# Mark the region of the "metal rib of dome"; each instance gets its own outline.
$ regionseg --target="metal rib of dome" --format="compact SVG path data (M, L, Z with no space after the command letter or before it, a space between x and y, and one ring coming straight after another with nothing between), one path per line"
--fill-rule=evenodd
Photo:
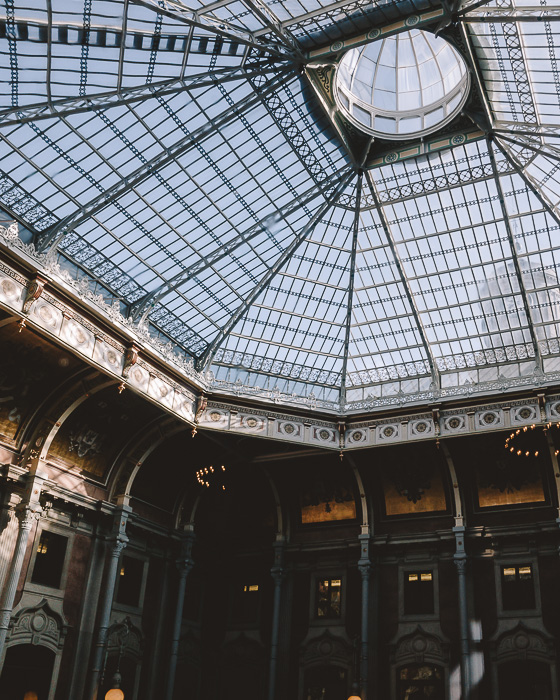
M337 73L337 96L341 107L358 127L370 133L392 139L424 135L433 132L448 122L459 112L467 97L469 85L469 76L465 62L451 44L429 32L418 30L412 30L369 43L359 48L349 50L341 61Z
M559 16L557 6L466 2L452 16L440 0L338 3L319 0L312 9L291 0L183 4L180 0L9 0L0 16L0 205L5 217L19 220L21 236L138 324L213 375L211 390L342 413L362 412L410 402L422 403L560 382L559 308L560 150ZM364 165L339 135L336 120L312 95L303 66L333 67L348 48L371 47L372 37L397 44L412 30L453 35L472 73L470 106L458 131L440 130L427 139L398 144Z

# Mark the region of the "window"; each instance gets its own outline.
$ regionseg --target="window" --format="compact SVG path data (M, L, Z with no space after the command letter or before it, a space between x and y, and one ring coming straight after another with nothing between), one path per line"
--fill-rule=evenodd
M535 592L533 570L531 564L523 564L521 565L509 565L501 567L502 597L502 605L504 610L522 610L535 608Z
M412 698L430 698L430 700L444 700L444 688L442 671L438 666L422 665L412 665L400 669L398 673L398 700L412 700Z
M317 581L316 616L318 618L332 619L341 617L341 594L342 586L341 579L321 579Z
M409 571L404 573L404 615L421 614L434 614L434 592L433 575L432 571Z
M533 660L519 659L499 664L498 668L499 690L499 700L507 700L513 698L534 698L540 700L551 700L552 694L550 666L546 663Z
M59 588L63 569L67 546L68 538L43 529L41 534L36 554L31 580L32 583L47 586L54 588Z
M136 607L140 606L140 598L143 580L144 568L144 561L134 557L122 556L121 565L117 591L116 602L125 605Z
M258 622L259 602L260 598L259 585L255 582L251 583L237 584L235 590L233 598L232 618L232 622L249 624Z

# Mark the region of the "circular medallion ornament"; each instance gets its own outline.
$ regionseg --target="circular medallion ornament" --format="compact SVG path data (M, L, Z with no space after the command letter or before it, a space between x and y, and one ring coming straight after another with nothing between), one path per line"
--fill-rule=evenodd
M391 163L395 162L398 158L398 154L394 152L390 152L392 153L387 154L384 159L386 163Z
M6 296L10 298L15 296L16 292L16 286L11 280L7 279L3 279L0 285L3 292Z
M319 431L319 438L324 441L330 439L331 436L329 431L324 429L323 429Z
M454 418L449 419L448 424L447 424L450 429L457 429L460 427L461 423L460 419L456 417L452 417Z
M466 138L463 134L459 134L452 137L451 142L453 145L459 145L463 144L466 140Z
M370 30L367 35L367 38L372 41L377 39L380 35L381 33L380 29L375 28L375 29Z
M529 407L525 407L520 409L518 414L520 418L526 420L532 417L533 416L533 412Z
M427 643L426 640L420 637L416 637L412 642L412 646L413 650L417 653L421 653L425 651L427 647Z
M340 51L343 47L344 46L343 42L339 41L337 41L332 44L330 48L332 50L331 51L335 52Z
M390 437L394 435L395 429L391 426L387 426L383 431L383 435L386 437Z
M107 360L110 365L116 365L118 361L118 357L115 351L111 350L109 350L107 354Z
M143 369L137 368L132 371L132 378L133 378L135 382L139 383L139 384L143 382L144 378L144 374L142 370Z
M421 433L425 432L428 428L428 424L425 422L420 422L415 425L416 432Z
M253 417L250 417L246 419L246 424L249 428L253 428L257 427L258 423L258 421L257 419Z
M51 326L54 325L55 320L54 319L54 314L50 306L45 304L39 308L38 313L39 316L46 324Z
M210 414L210 420L214 422L218 422L220 421L222 416L221 415L220 413L216 411L212 411Z
M496 422L496 416L494 413L488 412L484 414L483 414L482 418L484 422L485 423L489 425L490 425Z
M363 436L363 434L361 431L357 430L352 433L352 439L354 442L358 442L362 440Z
M420 19L418 15L412 15L408 17L407 17L405 21L405 25L409 27L413 27L414 26L418 23Z
M283 430L286 434L293 434L295 431L295 427L293 424L289 423L285 424L284 423Z
M35 632L41 632L45 628L47 620L45 616L41 614L35 614L32 619L31 624L32 627Z

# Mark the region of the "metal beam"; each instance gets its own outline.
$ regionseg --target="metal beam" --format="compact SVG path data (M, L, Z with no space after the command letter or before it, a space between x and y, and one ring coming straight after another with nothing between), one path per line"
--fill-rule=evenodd
M210 71L189 76L184 79L173 79L112 91L37 103L18 107L13 107L0 111L0 126L10 126L23 123L68 116L88 111L101 110L126 105L156 97L161 97L180 93L259 75L265 70L270 69L270 64L263 62L262 66L245 69L241 66Z
M431 347L427 339L424 325L421 319L419 310L411 290L401 262L391 230L382 206L379 200L377 191L370 172L367 172L366 177L373 201L379 216L382 227L390 249L402 284L413 315L426 357L434 383L438 388L440 385L440 378L439 373Z
M314 185L299 197L294 198L287 204L259 221L245 231L238 234L235 238L221 246L209 255L202 258L133 304L130 310L130 318L137 319L142 317L142 322L152 308L167 294L194 277L200 274L224 258L230 255L241 246L247 243L267 230L269 226L279 220L284 219L299 208L303 207L318 196L324 194L349 173L346 167L338 176L329 176L318 185Z
M512 260L519 283L520 292L523 302L524 311L526 315L528 328L529 330L537 364L542 370L542 362L539 347L530 312L530 307L526 290L523 281L522 274L515 246L513 235L510 224L509 215L505 203L505 199L500 179L500 174L497 167L493 147L493 137L489 135L487 138L488 151L493 170L503 218L511 253Z
M517 174L519 175L541 204L546 212L550 214L556 223L560 226L560 214L556 212L554 206L544 197L537 184L530 175L525 172L522 165L516 160L515 156L508 151L501 143L499 137L494 140L497 146L506 159L514 169Z
M536 153L553 160L560 161L560 149L545 143L532 141L530 137L526 136L515 135L513 137L506 133L499 133L499 138L517 145L522 148L526 148Z
M351 332L355 276L357 245L359 230L359 225L361 210L361 199L363 176L363 170L360 169L356 185L356 200L353 227L351 257L349 279L347 291L347 309L345 335L342 358L341 381L340 402L341 400L341 410L344 410L344 405L346 401L346 385L349 348Z
M107 206L113 201L136 187L148 177L154 169L161 169L178 157L184 154L208 137L221 129L240 115L259 104L261 98L260 94L250 93L233 107L229 107L209 122L178 141L174 146L165 150L141 166L128 176L103 192L74 212L37 236L36 245L40 252L57 246L66 235L80 224ZM275 90L293 77L293 72L284 70L265 83L259 92L267 93Z
M135 4L140 5L188 26L196 27L212 34L217 34L226 38L281 57L285 57L291 53L284 44L278 44L260 40L254 34L243 27L239 27L212 15L196 11L184 5L178 0L131 0Z
M485 134L488 129L493 123L493 113L487 96L484 82L480 73L480 68L475 56L469 33L463 23L460 23L460 30L467 52L468 63L474 78L476 89L484 110L485 123L478 125Z
M462 13L462 21L469 23L488 23L531 22L560 21L560 6L521 6L517 5L514 7L485 7L477 8L473 10L467 9Z
M197 368L209 366L216 351L241 318L270 283L273 278L290 259L330 208L335 203L350 179L353 172L342 179L329 199L323 204L306 225L294 238L275 262L268 270L248 296L244 303L240 305L197 361Z
M560 127L556 124L542 124L523 122L519 122L503 121L501 120L494 123L493 131L498 132L501 138L502 133L513 134L525 136L533 136L547 138L560 138Z
M261 22L292 52L302 58L304 57L297 44L289 33L283 28L280 20L262 0L242 0L243 4L252 11L254 15L258 17Z

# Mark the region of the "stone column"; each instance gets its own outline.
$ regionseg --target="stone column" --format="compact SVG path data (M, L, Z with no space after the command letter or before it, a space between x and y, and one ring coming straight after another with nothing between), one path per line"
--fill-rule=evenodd
M36 473L30 473L27 477L27 485L21 502L15 509L15 513L18 520L18 529L16 541L10 564L6 575L2 592L0 598L0 660L3 656L14 601L28 544L29 534L33 525L41 516L42 510L39 500L44 477Z
M171 700L173 695L181 634L186 582L189 573L192 569L194 565L191 554L194 541L194 534L190 533L184 539L182 545L181 557L176 562L179 573L179 577L173 624L172 637L168 668L166 692L164 696L165 700Z
M131 510L129 506L121 505L115 512L112 532L110 541L111 547L105 570L105 580L99 607L99 615L97 631L94 640L88 683L86 685L85 700L93 700L97 698L98 687L103 666L105 649L107 641L107 636L118 570L120 556L128 541L126 534L126 524Z
M280 622L282 591L282 584L285 578L284 561L284 555L285 543L283 539L274 542L274 561L271 573L274 583L274 589L272 623L269 674L269 679L268 700L274 700L276 693L276 687Z
M98 606L102 591L104 563L106 556L106 544L99 534L100 523L98 519L95 525L95 530L91 542L91 550L89 567L82 602L82 607L77 632L76 649L73 664L72 676L68 693L68 698L82 698L88 674L88 661L90 657L95 630L95 624Z
M362 580L361 623L361 637L359 671L359 685L361 693L361 699L365 700L368 696L369 664L369 641L370 599L370 580L372 568L369 557L370 540L369 535L360 535L360 550L361 554L358 565Z
M467 556L465 550L465 527L454 527L456 542L456 551L454 557L454 562L457 568L458 578L459 614L460 621L461 693L462 700L469 700L470 696L470 686L469 631L466 572L467 564Z

